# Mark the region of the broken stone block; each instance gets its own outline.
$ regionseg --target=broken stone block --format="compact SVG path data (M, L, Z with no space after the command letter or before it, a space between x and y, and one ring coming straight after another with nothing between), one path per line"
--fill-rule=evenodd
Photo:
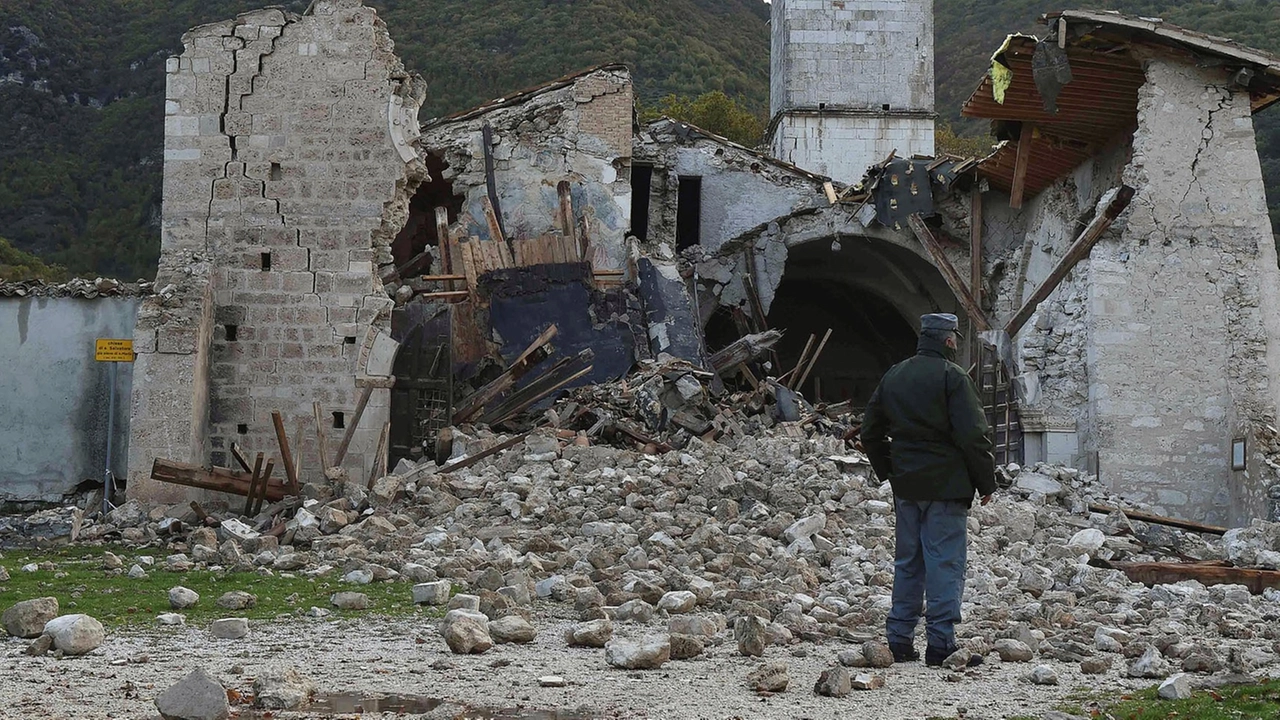
M788 666L784 663L775 661L763 664L747 675L747 686L758 692L769 692L773 693L785 691L789 684Z
M867 674L863 673L855 676L852 681L851 685L853 690L867 691L879 689L885 687L885 679L882 675Z
M605 646L605 658L607 663L614 667L631 670L650 669L659 669L670 659L671 649L669 640L666 635L647 637L639 641L610 640Z
M481 654L490 649L494 644L489 632L489 622L486 616L478 612L457 609L448 611L441 625L441 634L452 652L456 654Z
M8 635L21 638L34 638L43 634L46 623L58 616L59 604L55 597L43 597L19 602L6 610L0 617L0 622Z
M993 648L999 655L1003 662L1028 662L1033 658L1034 654L1031 648L1027 645L1015 639L1006 638L995 641Z
M815 685L814 692L821 696L841 698L846 696L852 691L852 678L848 670L843 667L834 667L823 671L820 675Z
M155 699L154 703L161 716L166 720L224 720L230 716L230 710L226 690L221 683L201 668L197 668L169 688Z
M568 645L576 647L588 647L601 648L605 646L612 636L613 629L612 622L606 619L601 619L582 623L571 627L566 632L566 641Z
M363 610L368 608L370 603L368 596L364 593L345 591L336 593L331 596L331 604L341 610Z
M448 604L452 585L447 579L433 582L416 584L411 588L412 596L414 604L424 604L438 606Z
M215 603L218 607L230 610L242 610L251 608L256 605L257 597L254 595L244 591L229 591L220 596Z
M754 615L747 615L736 619L734 626L734 635L741 655L758 657L763 656L766 644L766 621Z
M52 638L54 647L67 655L83 655L101 646L105 638L104 628L99 621L90 616L82 614L75 614L57 617L45 624L44 633Z
M245 637L249 631L249 623L247 618L225 618L214 621L211 625L211 633L216 637L222 639L239 639Z
M297 671L294 667L276 665L258 673L253 683L254 703L256 707L267 709L294 709L309 701L315 691L315 684Z
M199 602L200 596L194 591L181 586L176 586L168 591L168 595L169 605L176 610L188 609L195 606Z
M670 634L669 638L670 642L670 655L672 660L686 660L699 656L704 652L705 648L702 638L690 635L678 634Z
M488 629L493 641L498 644L505 644L509 643L522 644L531 642L536 638L537 632L533 625L523 618L516 615L509 615L489 622Z
M1185 674L1176 674L1164 680L1158 687L1158 696L1163 699L1170 700L1183 700L1190 699L1192 695L1192 689L1189 676Z

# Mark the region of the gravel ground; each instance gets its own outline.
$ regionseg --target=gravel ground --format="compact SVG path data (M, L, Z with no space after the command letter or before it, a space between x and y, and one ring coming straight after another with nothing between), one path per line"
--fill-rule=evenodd
M158 718L152 700L190 670L202 666L238 692L250 693L254 674L274 663L290 663L315 682L320 693L351 693L362 696L388 693L421 695L476 707L526 710L500 718L840 718L850 714L887 720L930 717L999 718L1015 715L1040 716L1073 696L1149 686L1153 682L1120 679L1121 658L1108 676L1083 676L1075 665L1052 663L1062 682L1057 686L1035 686L1024 680L1033 664L1001 664L993 653L984 666L959 676L915 663L884 669L887 687L838 699L815 696L811 688L822 670L835 664L836 653L850 646L839 642L769 647L765 659L787 662L792 683L786 692L763 698L745 688L745 676L763 660L738 656L732 641L709 647L705 657L692 661L672 661L658 671L630 672L609 668L602 650L567 648L562 637L569 620L542 615L534 620L541 634L527 646L501 645L480 656L452 656L430 622L370 618L358 621L295 619L255 624L247 639L216 640L203 628L185 627L124 630L109 633L106 645L81 658L27 657L22 652L28 642L12 639L0 646L0 718ZM615 637L638 637L659 627L616 623ZM541 688L538 677L558 674L570 683L566 688ZM274 718L357 717L313 712L284 712ZM459 708L446 706L420 717L456 717ZM240 718L261 717L241 705ZM366 713L361 717L406 717L389 713Z

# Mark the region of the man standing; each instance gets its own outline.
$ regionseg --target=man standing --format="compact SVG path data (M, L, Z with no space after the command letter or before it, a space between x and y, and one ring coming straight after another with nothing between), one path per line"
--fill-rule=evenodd
M867 405L861 440L878 478L889 480L895 496L896 529L895 568L891 610L887 622L887 638L896 663L920 659L914 647L915 632L923 609L926 620L926 664L937 667L957 649L953 625L960 621L967 552L967 521L975 490L986 505L996 488L989 426L975 388L965 371L953 362L957 347L958 323L955 314L922 315L917 355L890 368ZM968 664L979 664L982 658L974 654Z

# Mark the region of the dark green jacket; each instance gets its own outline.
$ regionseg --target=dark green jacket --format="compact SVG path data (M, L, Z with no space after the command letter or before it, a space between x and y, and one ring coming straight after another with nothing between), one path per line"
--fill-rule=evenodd
M994 461L988 423L973 382L961 367L946 359L944 343L921 335L917 355L892 367L886 374L867 405L861 436L863 445L879 478L889 480L896 496L906 500L971 500L975 491L984 496L995 492Z

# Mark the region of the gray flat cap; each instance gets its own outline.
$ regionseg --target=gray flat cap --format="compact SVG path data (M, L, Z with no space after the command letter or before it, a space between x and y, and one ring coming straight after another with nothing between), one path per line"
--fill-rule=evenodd
M934 313L921 316L921 330L953 331L959 334L958 325L958 319L956 315L947 313Z

